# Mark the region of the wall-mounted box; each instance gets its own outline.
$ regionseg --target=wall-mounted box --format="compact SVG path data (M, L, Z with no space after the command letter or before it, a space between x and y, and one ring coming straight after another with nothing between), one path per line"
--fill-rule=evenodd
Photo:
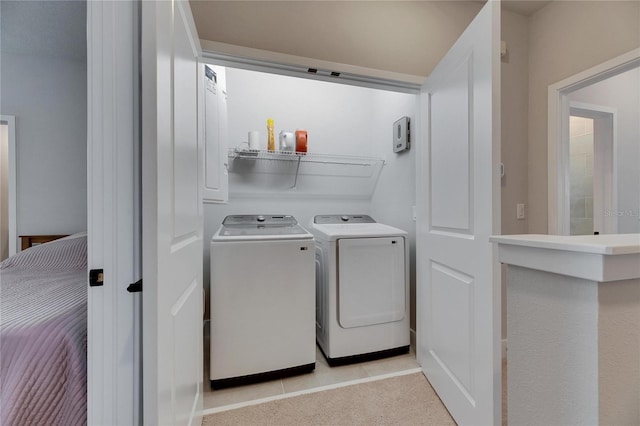
M393 150L395 153L410 149L410 118L405 116L394 122L393 129Z

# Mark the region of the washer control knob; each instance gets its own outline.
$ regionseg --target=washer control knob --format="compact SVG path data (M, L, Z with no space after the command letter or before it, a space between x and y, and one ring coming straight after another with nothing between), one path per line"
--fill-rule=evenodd
M347 215L343 216L342 215L341 220L346 222L347 221L349 220L349 216L345 216Z
M263 222L265 221L265 217L261 215L262 216L259 216L256 218L258 222Z

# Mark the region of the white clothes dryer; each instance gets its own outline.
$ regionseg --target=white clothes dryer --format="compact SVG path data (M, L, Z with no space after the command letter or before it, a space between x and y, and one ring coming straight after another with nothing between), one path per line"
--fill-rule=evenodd
M210 302L211 309L210 378L213 389L311 371L315 368L316 354L314 332L314 240L312 235L299 225L292 215L235 215L226 217L211 241L211 269Z
M407 352L410 347L409 312L409 244L407 231L375 222L369 215L316 215L309 228L316 240L316 340L330 365L336 365L368 359L373 359Z

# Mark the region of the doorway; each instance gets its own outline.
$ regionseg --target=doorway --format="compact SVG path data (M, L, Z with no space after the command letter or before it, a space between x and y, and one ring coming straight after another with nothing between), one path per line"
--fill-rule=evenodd
M382 89L308 78L304 75L282 75L271 69L256 71L234 66L218 66L218 60L209 62L216 75L216 93L230 93L224 105L227 136L218 139L225 144L219 152L221 159L210 158L209 173L220 170L225 174L216 180L221 183L228 179L228 203L204 202L204 241L210 241L225 217L240 212L255 212L284 211L304 226L312 222L315 214L329 211L371 215L376 221L408 231L408 239L415 248L415 226L410 213L415 201L415 149L393 155L388 131L398 117L409 116L416 122L417 95ZM204 405L207 415L261 398L277 398L297 392L309 392L326 386L337 387L356 380L368 380L381 375L420 370L414 350L396 357L339 367L330 367L319 349L316 353L316 368L313 373L233 388L211 390L209 386L209 366L205 366ZM264 126L267 117L274 117L276 129L294 129L301 123L309 123L309 153L300 165L286 161L286 157L267 156ZM252 159L235 157L235 153L247 148L247 130L258 129L261 152ZM209 306L210 270L210 244L204 244L204 286ZM210 357L210 321L205 321L205 364ZM212 317L207 307L205 318ZM228 168L221 165L221 160L228 164ZM349 105L350 111L345 111L344 105ZM301 100L298 93L306 93Z
M640 201L640 130L636 120L640 112L640 99L637 95L640 90L640 49L636 49L625 54L549 86L548 145L548 212L549 234L566 235L591 232L606 233L634 233L640 231L639 211ZM572 188L575 192L580 188L572 187L570 176L571 163L570 158L570 119L572 115L593 120L593 184L591 197L583 190L582 206L579 200L573 199L574 214L582 214L582 219L587 219L587 204L593 209L593 224L591 228L585 220L579 232L575 224L572 232L571 225L572 202L571 197ZM592 203L585 198L591 198Z
M8 257L9 253L8 220L8 158L9 130L7 124L0 124L0 261L4 260Z
M612 213L616 204L616 169L613 162L615 146L616 111L609 108L571 102L569 121L568 158L569 190L566 198L569 226L569 235L584 235L616 233L617 229L616 217Z
M15 116L2 115L0 118L0 261L3 260L17 252L17 240L15 220L16 220L16 195L15 187L16 183L15 150Z

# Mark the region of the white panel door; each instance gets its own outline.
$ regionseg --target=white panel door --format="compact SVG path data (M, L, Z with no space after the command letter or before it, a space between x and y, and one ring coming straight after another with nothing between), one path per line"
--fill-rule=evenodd
M143 420L148 425L172 425L201 424L203 372L203 293L202 286L203 264L203 230L202 207L199 196L198 159L198 58L200 46L188 2L184 0L142 2L142 47L143 213Z
M418 359L428 379L458 424L499 424L501 416L500 285L500 279L489 236L499 232L500 215L499 190L499 68L500 6L498 2L489 1L428 78L421 93L422 142L418 156L418 219L417 232L418 286L417 303Z

